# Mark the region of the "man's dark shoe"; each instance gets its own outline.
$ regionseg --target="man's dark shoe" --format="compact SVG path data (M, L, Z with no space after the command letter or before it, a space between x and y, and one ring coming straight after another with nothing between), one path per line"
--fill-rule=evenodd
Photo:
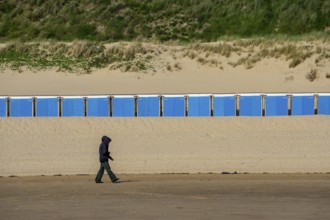
M95 181L95 183L104 183L101 181Z
M119 182L119 178L116 179L111 182L114 183L119 183L118 180Z

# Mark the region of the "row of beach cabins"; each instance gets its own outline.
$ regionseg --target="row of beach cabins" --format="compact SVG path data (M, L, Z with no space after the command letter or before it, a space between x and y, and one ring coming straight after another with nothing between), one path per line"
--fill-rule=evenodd
M174 94L165 95L161 94L143 95L102 95L80 96L0 96L0 117L210 117L233 116L292 116L315 115L330 115L330 93L325 93L267 94L254 93L252 94Z

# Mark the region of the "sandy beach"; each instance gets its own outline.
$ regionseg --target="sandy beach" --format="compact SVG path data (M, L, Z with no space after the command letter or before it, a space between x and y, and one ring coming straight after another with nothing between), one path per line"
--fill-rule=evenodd
M221 118L217 117L187 118L65 118L0 118L0 147L1 151L0 160L0 176L12 176L43 175L94 174L98 168L98 148L102 135L109 135L113 140L110 145L110 150L115 161L111 162L112 168L118 173L220 173L224 172L255 173L309 173L320 172L325 173L330 171L329 159L330 155L330 121L328 116L308 116L298 117L237 117Z
M329 219L330 213L328 208L330 193L329 186L330 174L285 174L229 175L209 174L187 175L189 174L169 175L121 175L121 184L111 184L108 179L104 179L104 184L94 184L94 176L61 176L0 178L0 219L7 219L75 219L108 218L126 219L202 219L278 219L297 220L318 219L322 220Z

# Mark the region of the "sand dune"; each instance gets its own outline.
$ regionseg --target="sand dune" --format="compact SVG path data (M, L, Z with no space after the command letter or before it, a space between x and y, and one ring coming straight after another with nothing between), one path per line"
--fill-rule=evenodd
M330 52L330 46L328 42L307 42L303 41L282 43L276 44L272 41L266 41L255 46L242 46L227 52L212 52L213 50L231 48L233 44L243 43L239 42L212 43L216 46L210 48L202 43L197 48L186 46L174 46L143 44L144 49L152 52L144 56L152 56L149 64L151 67L145 71L113 69L113 64L106 68L94 70L88 74L79 74L59 71L55 69L35 71L24 68L19 72L6 68L0 71L0 95L80 95L103 94L184 93L217 93L268 92L330 92L330 61L328 57ZM290 65L295 58L301 62L291 69ZM311 54L306 58L299 58L299 53L306 53ZM265 51L276 55L262 55L261 51ZM292 46L296 53L288 54ZM137 53L137 58L144 55ZM281 49L285 52L275 52ZM312 73L312 78L307 77ZM270 42L274 45L266 45Z

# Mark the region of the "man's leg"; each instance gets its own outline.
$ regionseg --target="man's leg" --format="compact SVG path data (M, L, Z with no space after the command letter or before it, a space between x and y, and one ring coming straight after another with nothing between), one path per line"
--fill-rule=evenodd
M104 167L101 162L100 167L100 168L95 179L96 182L101 182L102 177L104 173Z
M116 182L118 179L113 172L112 172L108 162L103 162L102 164L106 170L108 174L110 179L112 182Z

